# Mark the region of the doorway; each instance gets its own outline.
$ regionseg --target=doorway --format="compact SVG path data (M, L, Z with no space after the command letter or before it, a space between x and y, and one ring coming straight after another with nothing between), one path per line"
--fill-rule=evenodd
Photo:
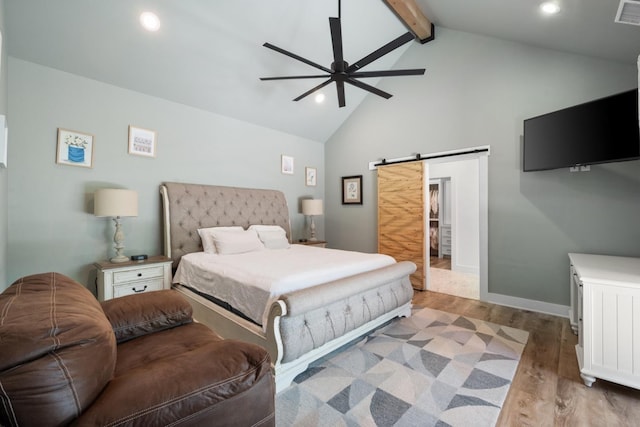
M429 217L430 224L429 237L430 242L426 289L472 299L481 299L481 273L486 273L486 266L482 265L482 254L487 252L481 248L487 243L482 241L483 220L486 216L486 207L483 213L482 205L486 206L486 156L464 154L464 155L427 160L428 165L426 169L429 183L428 205L424 210L430 212Z
M416 263L418 270L414 274L419 283L411 282L417 290L438 290L434 284L441 284L442 271L433 270L433 285L431 267L429 192L430 177L441 180L441 187L450 186L449 195L452 199L449 212L451 216L450 239L450 269L457 276L468 274L474 276L474 294L468 297L484 300L488 297L488 167L489 145L432 154L420 154L410 157L384 160L380 162L369 162L370 170L378 169L378 252L385 253L383 246L389 242L411 243L415 253L408 253L405 248L397 253ZM420 202L415 208L411 208L412 215L401 214L398 209L408 206L408 200ZM416 164L417 177L410 179L401 164L405 165ZM402 189L419 191L409 197L403 194ZM440 230L439 239L446 237L446 233ZM386 173L397 168L397 174ZM388 254L396 257L396 252Z

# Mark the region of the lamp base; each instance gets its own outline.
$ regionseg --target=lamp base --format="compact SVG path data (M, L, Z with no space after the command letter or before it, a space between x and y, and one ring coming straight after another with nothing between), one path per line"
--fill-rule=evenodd
M309 241L317 241L315 230L314 216L312 214L311 216L310 235Z
M116 228L114 236L115 248L115 256L109 260L114 263L122 263L131 260L123 254L124 247L124 233L121 226L120 217L118 216L113 219L115 223L115 228Z

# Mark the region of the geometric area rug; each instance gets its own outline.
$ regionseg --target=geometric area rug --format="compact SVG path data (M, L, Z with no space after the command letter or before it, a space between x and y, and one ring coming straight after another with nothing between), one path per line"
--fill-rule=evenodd
M315 362L304 372L297 376L293 384L276 395L276 426L494 426L498 417L528 338L529 332L427 308L414 309L411 317L395 319L355 343L334 352Z

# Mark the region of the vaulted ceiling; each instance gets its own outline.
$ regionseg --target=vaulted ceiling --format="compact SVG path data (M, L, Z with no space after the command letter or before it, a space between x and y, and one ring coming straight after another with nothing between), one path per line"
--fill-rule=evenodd
M11 56L132 90L321 142L326 141L366 96L376 96L346 85L346 107L338 108L334 84L325 87L326 101L318 105L311 96L295 103L291 100L321 81L301 80L261 82L258 77L295 74L315 74L316 69L261 46L268 42L325 66L333 62L328 17L338 15L338 0L56 0L5 0L6 41ZM640 26L614 23L618 0L557 0L562 9L558 15L547 17L538 12L539 0L483 0L416 0L421 8L437 27L443 27L511 40L541 47L633 64L640 53ZM343 0L341 12L345 60L353 63L407 30L381 0ZM429 49L429 45L411 42L367 66L366 71L391 69L406 49ZM160 30L153 33L143 30L137 21L140 13L147 10L155 12L161 19ZM429 63L414 63L411 68L427 68L427 74L416 77L386 77L404 79L429 78ZM376 86L377 78L366 81Z

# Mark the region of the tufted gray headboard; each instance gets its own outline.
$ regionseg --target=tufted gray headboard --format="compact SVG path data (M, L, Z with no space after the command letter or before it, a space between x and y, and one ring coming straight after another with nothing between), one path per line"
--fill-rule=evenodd
M167 182L160 186L163 204L164 247L165 255L173 259L173 267L176 268L181 257L187 253L202 251L201 241L196 229L210 227L239 225L245 228L254 224L278 225L285 229L288 238L291 242L290 224L288 207L284 194L277 190L253 189L208 185Z

